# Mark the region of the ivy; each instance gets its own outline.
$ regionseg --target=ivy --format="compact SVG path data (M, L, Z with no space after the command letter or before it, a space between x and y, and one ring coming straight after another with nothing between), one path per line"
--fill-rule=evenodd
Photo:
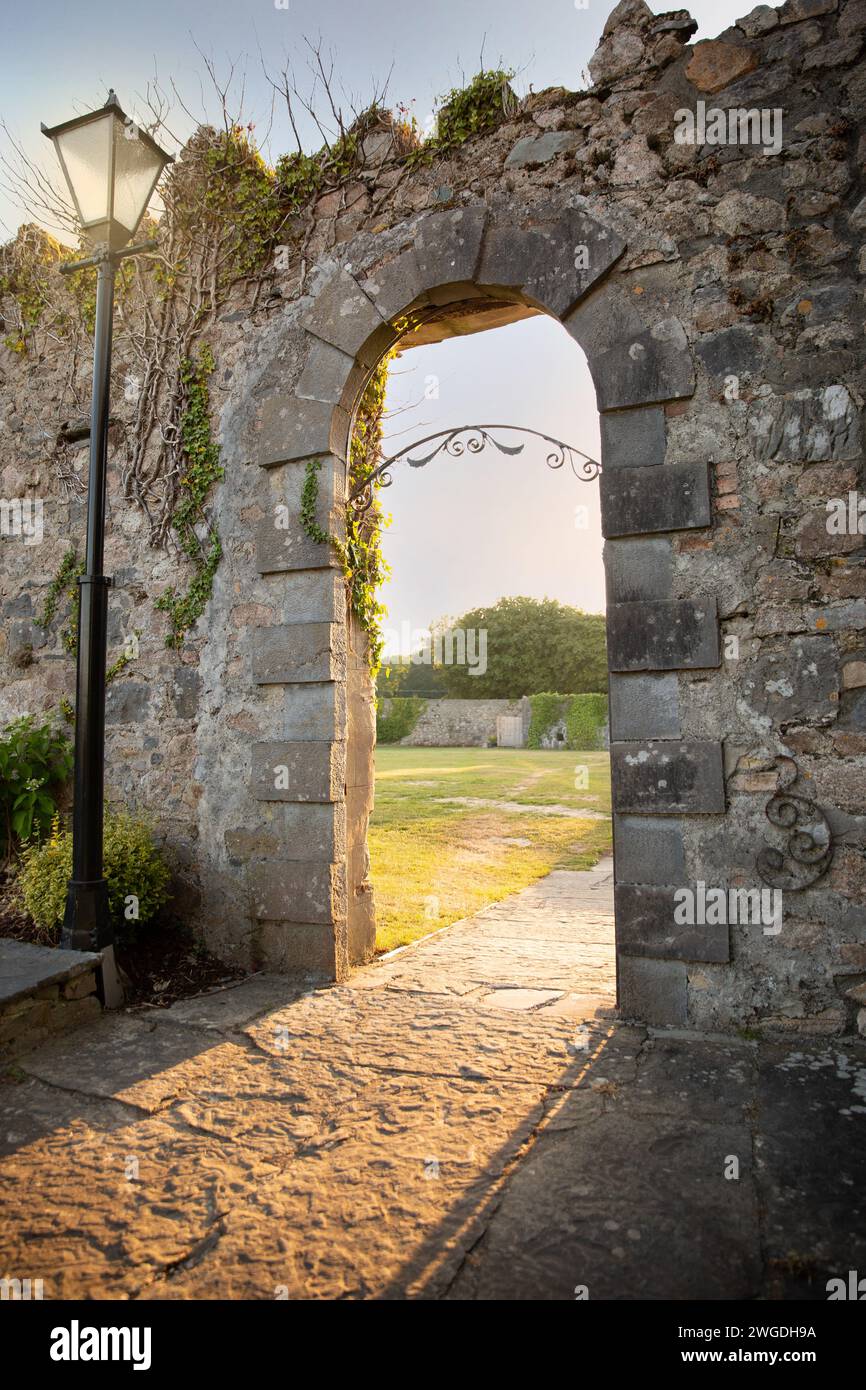
M46 630L55 616L59 598L64 591L73 599L78 595L77 577L84 572L84 564L77 561L75 548L70 546L65 553L58 570L50 583L44 599L42 613L34 619L34 624Z
M300 520L304 532L315 542L332 546L340 561L347 584L351 609L367 637L371 675L375 676L380 665L382 646L381 620L388 611L378 598L378 590L389 572L381 550L381 532L390 522L375 497L371 506L362 513L347 503L345 541L323 529L315 519L321 458L307 461L301 497ZM369 480L381 458L382 425L389 363L396 354L396 346L380 362L370 378L359 404L349 454L348 491L350 495ZM377 483L371 483L375 494Z
M442 105L438 113L435 133L416 150L410 152L407 157L408 164L431 163L436 156L452 152L472 137L492 130L517 111L517 99L510 83L515 74L512 69L480 70L464 88L455 88L440 98Z
M170 616L171 630L166 639L166 646L180 648L185 636L202 614L212 594L214 577L223 553L220 539L214 526L205 518L204 505L213 484L223 478L219 445L212 439L210 417L210 398L207 380L215 366L212 350L203 344L197 359L185 358L181 365L181 378L186 396L186 406L180 421L181 447L189 466L180 481L183 495L172 516L172 524L182 551L193 564L195 572L185 595L178 596L173 585L156 602L154 607ZM198 533L203 523L205 530L203 539Z

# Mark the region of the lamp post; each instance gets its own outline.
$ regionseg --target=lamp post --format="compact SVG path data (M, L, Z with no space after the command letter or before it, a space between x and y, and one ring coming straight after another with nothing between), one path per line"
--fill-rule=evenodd
M51 128L42 125L42 131L54 144L85 238L94 253L86 259L59 267L64 274L91 267L97 270L96 306L87 511L85 572L79 577L80 595L77 665L73 826L73 868L68 890L61 944L68 949L101 952L100 991L107 1007L123 1002L114 957L114 939L103 862L105 694L108 590L112 581L103 574L113 298L116 266L124 258L155 247L155 240L127 247L142 218L161 173L172 158L123 113L112 90L104 107Z

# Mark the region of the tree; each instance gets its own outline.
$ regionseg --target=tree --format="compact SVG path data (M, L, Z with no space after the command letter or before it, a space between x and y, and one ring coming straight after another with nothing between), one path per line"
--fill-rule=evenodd
M574 694L606 691L607 669L604 616L585 612L550 599L538 600L527 597L503 597L493 606L474 609L447 624L452 635L452 660L448 661L448 632L441 634L445 651L443 673L446 696L454 698L517 698L549 690ZM455 640L458 633L464 632L466 661L462 661L464 642Z

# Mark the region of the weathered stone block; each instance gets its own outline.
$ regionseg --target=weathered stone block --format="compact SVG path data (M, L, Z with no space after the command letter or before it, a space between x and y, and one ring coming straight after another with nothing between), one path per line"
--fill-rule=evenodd
M335 979L336 971L334 927L329 925L266 921L262 924L256 943L256 962L260 969L288 975L297 975L312 982Z
M653 466L663 463L666 450L666 424L663 408L651 406L602 414L600 419L602 454L602 462L604 470Z
M252 744L251 793L257 800L287 802L335 802L344 800L345 788L346 748L345 741L328 742L267 742Z
M655 885L664 885L684 882L686 872L682 822L673 819L616 815L614 819L615 877L617 883L641 883Z
M346 688L343 682L334 681L327 683L317 683L293 685L287 688L284 694L280 733L287 741L309 741L318 742L344 738L346 730Z
M505 159L505 168L535 167L548 162L560 155L574 152L583 143L583 135L573 131L548 131L541 134L536 134L523 137L517 141Z
M646 742L611 743L611 769L614 810L623 813L664 815L677 814L722 814L725 810L725 798L722 747L720 743L691 741L675 742Z
M268 597L279 620L289 625L311 622L342 623L345 617L346 599L344 578L340 569L331 568L294 571L288 584L278 572L272 572L272 577L264 582L274 591Z
M627 538L607 540L603 548L608 604L671 599L673 591L673 548L670 539L654 538Z
M253 678L257 684L288 683L341 680L345 678L346 663L345 632L341 625L324 623L297 623L258 629L253 652Z
M829 635L792 636L776 649L764 645L754 664L742 675L742 688L748 704L758 713L770 716L777 725L801 719L811 722L831 715L838 710L838 694L840 683L839 661L835 640Z
M300 516L283 514L279 517L273 515L265 518L257 525L255 533L257 570L262 574L326 568L339 568L339 561L334 546L327 542L319 543L310 538L301 526ZM329 517L323 528L331 532L332 521ZM335 528L337 519L334 515L333 522Z
M295 923L332 923L346 916L345 874L342 867L314 862L286 861L264 861L252 864L246 873L254 915L257 921L279 921Z
M728 924L679 924L674 921L676 887L671 886L619 885L615 889L616 930L618 947L621 955L666 960L726 962L730 959L729 928Z
M474 280L487 216L487 206L482 203L468 207L427 214L418 221L414 250L420 280L425 290L457 282Z
M625 956L619 960L618 981L618 1001L620 1014L626 1018L634 1018L654 1027L669 1027L682 1026L687 1023L687 974L685 964Z
M586 353L595 388L598 408L602 412L658 403L692 396L695 384L694 369L684 329L678 319L669 318L658 321L650 328L645 327L633 306L597 291L586 304L580 306L565 322L566 328L580 343Z
M601 475L602 532L607 537L611 537L683 530L709 526L712 520L709 485L709 465L705 463L668 464L649 473L645 468L616 468Z
M479 284L512 287L557 316L565 315L610 268L624 251L625 243L612 231L577 209L555 214L547 205L528 209L522 225L515 226L513 219L494 222L488 229L477 278Z
M665 738L676 739L681 736L677 675L627 675L610 673L609 682L610 716L610 738L615 741Z
M364 291L374 303L383 319L390 320L398 317L412 302L420 297L426 287L414 248L409 248L385 263L378 265L359 281Z
M254 823L225 831L226 852L231 863L235 865L263 859L291 859L329 863L338 861L345 853L345 812L342 804L307 802L301 804L285 803L260 804L260 818ZM273 782L274 776L272 767L269 773Z
M145 682L123 681L108 686L106 694L106 704L105 721L107 725L145 724L151 716L151 689Z
M350 423L341 408L330 403L283 394L262 399L258 404L250 437L252 442L250 461L265 468L291 460L304 459L334 453L343 456Z
M334 346L310 335L308 354L303 372L295 388L295 394L300 397L335 404L340 401L345 386L354 366L354 359Z
M805 462L857 458L860 453L859 413L846 387L835 384L814 390L805 389L786 396L760 397L751 404L747 418L751 447L757 460Z
M340 350L353 359L376 330L383 328L383 320L376 307L346 270L340 268L321 288L317 289L312 307L302 320L304 327L311 333Z
M607 611L608 662L611 671L652 671L715 668L721 664L720 641L716 599L706 598L697 600L636 602L611 604Z

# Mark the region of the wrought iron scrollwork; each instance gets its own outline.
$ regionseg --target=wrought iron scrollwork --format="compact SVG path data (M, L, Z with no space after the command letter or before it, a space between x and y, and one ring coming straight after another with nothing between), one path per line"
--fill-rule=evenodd
M830 867L834 853L832 831L825 812L813 799L791 790L799 780L799 770L793 758L783 757L776 760L781 771L780 785L765 807L766 818L774 825L787 832L788 836L784 851L768 845L759 852L756 862L757 870L762 880L772 887L790 891L800 890L809 887L820 879Z
M391 470L395 464L403 460L412 468L422 468L443 452L455 458L479 454L491 446L507 457L523 453L525 442L509 444L495 437L492 431L514 433L531 436L542 441L547 447L545 462L550 469L560 469L568 462L575 477L586 482L594 480L601 471L601 464L575 447L533 429L508 425L467 425L436 432L412 443L385 459L355 488L348 501L359 515L368 511L373 501L376 489L390 486L393 481Z

